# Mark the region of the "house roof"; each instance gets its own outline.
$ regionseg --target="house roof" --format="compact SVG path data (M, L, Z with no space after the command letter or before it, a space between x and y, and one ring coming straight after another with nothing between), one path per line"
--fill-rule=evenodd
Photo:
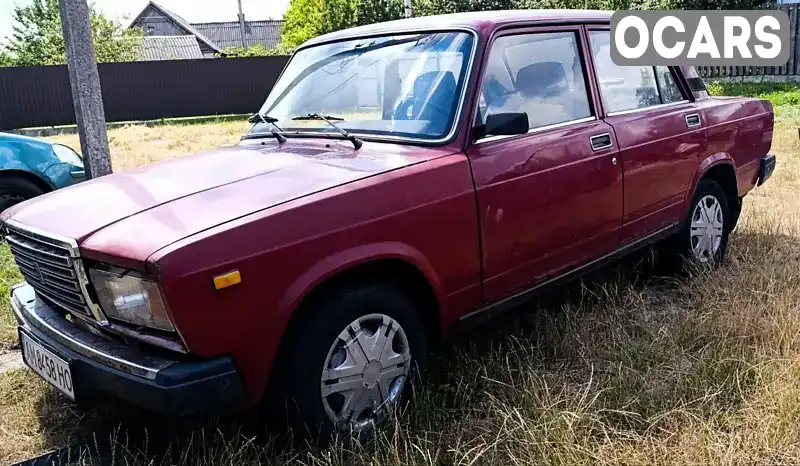
M147 10L149 6L150 6L157 10L170 19L187 32L187 33L196 37L198 41L202 41L217 52L221 52L221 48L215 43L195 28L180 16L171 12L158 4L151 0L148 4L130 24L136 24Z
M184 36L146 36L142 38L142 48L139 57L139 61L177 60L180 59L198 59L204 57L195 36L191 35Z
M261 20L257 21L245 21L245 41L247 48L259 44L267 48L275 47L279 43L283 24L283 20ZM191 25L223 49L230 47L241 47L242 43L241 38L240 25L238 21L224 22L196 23Z

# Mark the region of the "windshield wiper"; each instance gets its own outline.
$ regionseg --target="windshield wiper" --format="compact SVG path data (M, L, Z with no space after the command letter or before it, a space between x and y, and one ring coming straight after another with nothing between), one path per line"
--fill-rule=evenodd
M309 120L319 120L324 121L335 129L346 139L352 142L355 149L360 149L364 143L360 139L346 131L346 130L335 124L332 120L341 121L345 120L342 118L322 115L318 113L309 113L309 114L292 118L292 120L298 121Z
M270 124L278 130L273 129L269 129L270 133L276 138L279 144L286 141L286 137L282 134L283 130L275 123L279 120L269 116L265 116L258 112L251 116L248 120L251 123L257 123L262 122L266 124Z

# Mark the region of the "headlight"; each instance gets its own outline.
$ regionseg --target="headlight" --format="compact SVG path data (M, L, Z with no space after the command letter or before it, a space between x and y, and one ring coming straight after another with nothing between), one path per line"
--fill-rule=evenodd
M130 275L122 275L98 269L90 269L89 274L97 294L100 305L107 316L133 324L166 331L174 331L175 329L169 318L157 283Z
M56 144L52 146L53 152L59 160L63 163L68 163L80 167L84 167L83 162L80 156L74 151L68 147Z

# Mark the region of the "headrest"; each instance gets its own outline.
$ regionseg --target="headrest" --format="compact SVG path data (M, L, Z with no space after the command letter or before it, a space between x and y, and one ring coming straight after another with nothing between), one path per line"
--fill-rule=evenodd
M413 91L415 99L427 98L435 86L440 89L446 89L454 91L456 86L456 82L452 72L430 71L431 72L426 72L418 76L414 83L414 87Z
M562 64L558 62L538 62L522 68L518 71L516 86L517 90L527 97L551 97L560 94L569 88L564 68Z

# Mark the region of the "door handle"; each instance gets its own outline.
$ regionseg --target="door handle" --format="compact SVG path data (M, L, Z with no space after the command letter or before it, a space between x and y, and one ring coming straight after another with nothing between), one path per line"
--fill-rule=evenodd
M596 151L606 149L612 147L613 143L611 138L610 133L604 133L590 137L590 143L592 150Z
M701 120L699 114L694 113L696 114L690 114L685 116L685 119L687 127L691 128L696 127L701 125Z

